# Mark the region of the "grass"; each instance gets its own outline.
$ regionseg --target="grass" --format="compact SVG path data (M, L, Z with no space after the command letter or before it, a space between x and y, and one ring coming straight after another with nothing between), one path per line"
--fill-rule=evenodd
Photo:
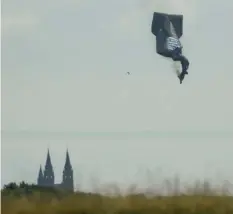
M2 213L5 214L73 214L100 214L104 213L111 214L109 213L124 214L171 214L175 213L184 214L214 214L233 213L233 197L201 196L190 196L158 197L149 199L143 196L114 197L112 198L104 196L81 196L75 195L66 197L61 200L56 199L46 200L46 195L34 195L29 198L25 197L19 198L10 197L2 199Z
M39 191L38 189L33 191L29 194L15 194L15 190L2 194L2 213L5 214L233 214L233 197L222 194L216 194L212 191L204 189L204 191L196 190L187 192L181 195L167 196L151 196L149 197L144 194L137 194L119 195L110 196L97 194L79 193L66 193L46 191Z

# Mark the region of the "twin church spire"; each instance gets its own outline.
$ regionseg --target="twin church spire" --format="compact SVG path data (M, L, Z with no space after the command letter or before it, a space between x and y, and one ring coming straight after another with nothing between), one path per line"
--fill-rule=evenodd
M70 159L68 149L66 152L66 158L64 167L63 172L63 176L62 183L58 184L55 184L55 177L53 168L50 153L48 149L47 156L44 171L43 171L41 165L40 167L38 176L37 183L39 186L56 187L62 189L69 190L73 191L74 187L73 182L73 171Z

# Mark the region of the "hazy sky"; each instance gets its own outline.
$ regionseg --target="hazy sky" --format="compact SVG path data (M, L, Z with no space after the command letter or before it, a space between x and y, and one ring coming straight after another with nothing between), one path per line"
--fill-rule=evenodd
M230 158L229 150L233 150L230 144L233 140L233 101L232 96L233 86L232 81L233 77L232 44L227 42L232 40L233 35L232 20L233 0L227 0L121 0L114 1L104 0L42 0L38 1L24 0L3 0L2 5L2 129L12 133L11 137L15 139L14 132L27 131L44 133L50 131L60 132L97 131L142 131L147 130L169 132L208 132L213 138L217 132L228 140L216 141L211 152L213 157L218 154L223 167ZM156 54L155 43L155 38L151 32L150 27L154 11L184 14L184 34L182 40L185 55L190 59L190 65L189 74L181 85L174 73L173 62ZM5 175L5 180L9 180L11 176L19 178L15 169L10 169L17 161L29 144L34 145L40 152L33 163L29 165L29 170L44 159L49 139L40 144L35 136L33 142L21 140L13 140L3 134L2 143L4 169L8 168ZM54 158L58 160L67 145L66 140L59 142L61 154L54 148L56 140L52 139ZM152 148L145 146L144 151L145 156ZM73 162L78 163L80 159L73 154ZM120 149L120 144L114 143L114 150ZM206 152L214 144L205 144ZM77 149L81 143L76 143L76 147L71 143L70 147ZM202 156L199 166L204 162L206 155ZM109 161L110 156L106 156L102 161ZM182 148L177 145L178 152L182 152ZM181 171L185 172L189 166L185 166ZM18 168L25 163L18 162ZM127 71L131 72L130 76L125 75ZM18 142L17 153L14 148ZM162 141L156 145L162 146ZM174 139L173 144L179 142ZM220 147L222 152L218 153ZM190 140L189 145L194 141ZM224 143L224 147L219 146Z
M77 1L73 0L61 1L49 1L10 0L3 1L2 52L2 95L3 104L2 108L3 129L12 130L113 130L135 130L152 129L175 130L233 130L233 100L230 95L233 90L232 80L233 76L232 69L233 63L231 59L232 45L226 42L233 37L233 29L231 25L233 3L229 0L221 1L177 1L146 1L125 0L113 1L102 0L98 1ZM189 73L182 86L174 74L173 63L156 54L154 37L150 31L152 12L157 11L182 12L184 16L184 36L183 41L184 51L191 61ZM128 71L132 72L131 76L124 75Z

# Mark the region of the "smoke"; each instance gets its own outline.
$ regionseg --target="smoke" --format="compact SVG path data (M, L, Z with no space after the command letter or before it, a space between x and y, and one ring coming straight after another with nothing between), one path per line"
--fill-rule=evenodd
M181 72L181 67L180 63L176 62L174 62L172 63L174 74L175 72L176 76L179 76Z

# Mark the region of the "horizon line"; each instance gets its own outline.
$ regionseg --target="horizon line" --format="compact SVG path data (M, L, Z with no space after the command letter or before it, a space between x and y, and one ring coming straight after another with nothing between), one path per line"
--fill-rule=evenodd
M179 130L174 131L168 130L170 131L148 130L141 130L121 131L117 130L113 131L105 131L101 130L97 131L92 130L90 131L62 131L56 130L58 131L40 130L1 130L1 134L6 136L13 135L24 135L28 136L33 135L47 135L51 136L56 135L76 136L89 137L101 137L113 136L138 137L142 136L147 137L145 136L158 137L191 137L233 137L233 131L225 131L219 130L221 131L211 130L206 131L196 130L183 130L185 131Z

